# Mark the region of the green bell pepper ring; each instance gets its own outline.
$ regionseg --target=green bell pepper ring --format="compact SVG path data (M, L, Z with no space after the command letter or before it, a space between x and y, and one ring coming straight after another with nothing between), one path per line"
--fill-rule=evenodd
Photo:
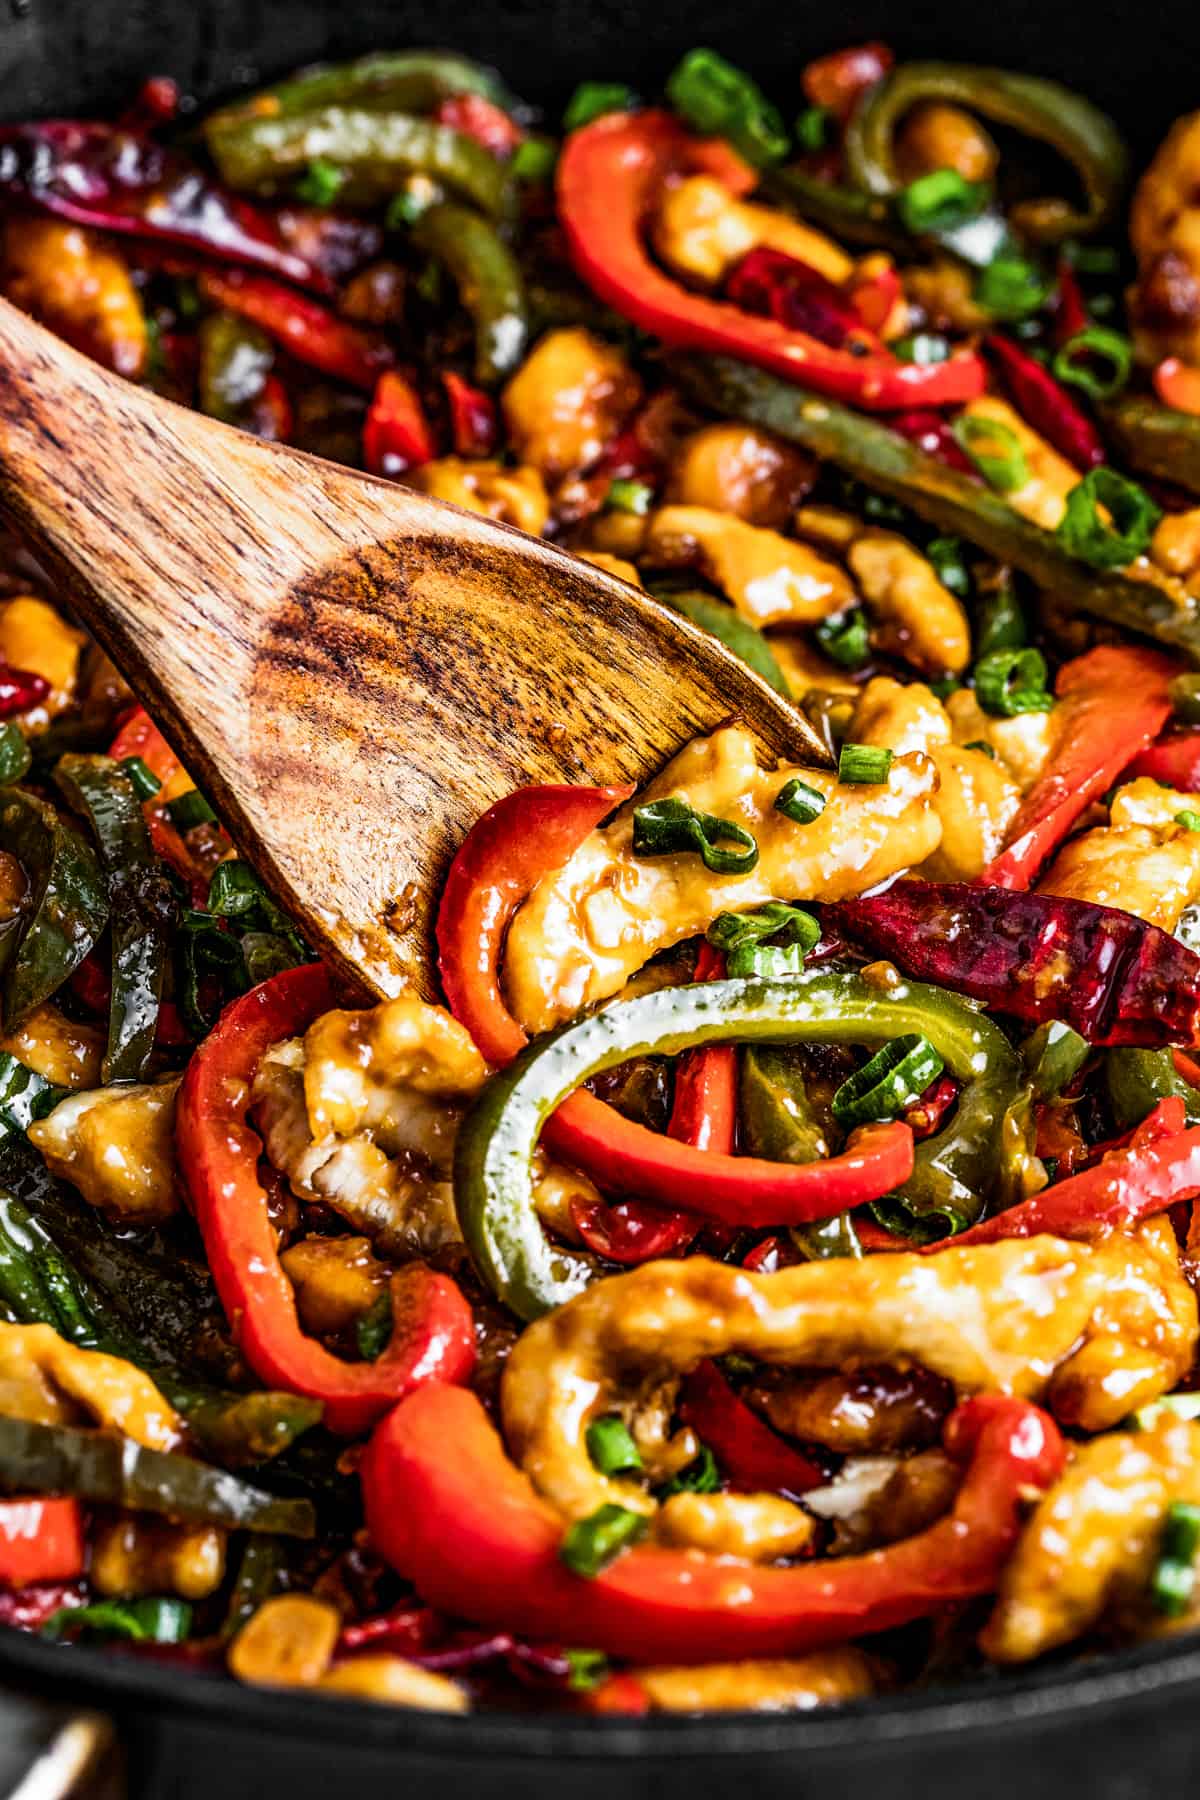
M460 1129L455 1154L454 1188L460 1228L482 1280L522 1318L533 1319L579 1292L592 1273L581 1258L547 1243L532 1204L532 1160L542 1128L560 1104L592 1075L639 1055L670 1054L716 1042L879 1044L910 1031L923 1032L964 1089L951 1125L919 1146L908 1179L878 1181L886 1144L901 1138L911 1146L907 1127L896 1123L868 1128L857 1146L871 1166L856 1162L854 1140L840 1158L799 1167L707 1153L700 1159L709 1189L703 1200L676 1177L672 1203L745 1224L802 1223L853 1207L892 1189L910 1214L957 1225L980 1216L1008 1156L1002 1129L1017 1086L1018 1060L1001 1032L975 1010L945 991L908 982L884 994L857 975L816 972L775 982L752 979L695 984L613 1003L530 1046L486 1084ZM646 1174L651 1177L656 1147L663 1160L686 1148L646 1132ZM553 1148L570 1158L571 1107L549 1132Z
M1082 210L1057 199L1026 204L1021 213L1024 229L1045 243L1094 232L1114 215L1122 192L1128 163L1124 142L1111 121L1089 102L1058 82L1005 70L966 64L917 62L900 65L873 88L848 123L843 148L850 179L863 192L878 196L894 195L904 184L896 163L896 135L901 120L914 106L927 101L948 102L966 107L993 122L1010 127L1051 146L1075 169L1087 199Z
M448 202L429 206L412 226L411 237L416 248L430 255L451 273L462 303L475 322L475 376L482 385L492 386L513 372L523 358L529 332L528 309L519 265L491 223L469 207Z
M94 852L81 834L65 822L51 805L20 788L11 788L0 797L0 838L23 867L32 893L15 929L0 936L0 968L3 972L3 1010L5 1027L10 1030L67 981L97 942L109 917L105 881Z

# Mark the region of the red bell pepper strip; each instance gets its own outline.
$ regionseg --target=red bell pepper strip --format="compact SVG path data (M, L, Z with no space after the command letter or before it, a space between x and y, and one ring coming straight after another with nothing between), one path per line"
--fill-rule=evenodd
M397 371L385 371L379 378L364 424L363 447L365 466L371 473L388 477L398 477L411 468L427 463L435 457L437 449L433 433L418 394L410 381Z
M50 683L39 674L0 663L0 721L10 719L42 703L50 693Z
M217 1290L241 1351L262 1384L323 1401L325 1423L338 1434L353 1436L365 1431L393 1403L422 1382L466 1380L475 1356L472 1312L453 1280L420 1264L409 1265L392 1278L393 1335L377 1361L353 1363L341 1361L300 1329L293 1290L280 1264L278 1247L257 1165L263 1146L247 1122L252 1076L269 1046L302 1032L335 1002L328 978L318 963L283 971L232 1003L189 1063L177 1102L176 1125L180 1162Z
M781 251L760 247L750 251L730 270L723 287L725 297L745 312L769 318L795 332L803 333L836 350L853 341L863 346L863 354L881 354L882 346L864 325L863 318L848 293L816 269Z
M650 258L641 234L666 179L694 167L697 144L669 113L606 114L567 137L557 171L557 209L577 275L603 299L639 327L673 346L731 354L823 393L875 411L967 401L983 392L985 373L981 359L972 352L958 353L939 365L905 364L885 350L859 357L768 319L749 315L726 302L690 291L664 273Z
M1195 415L1200 413L1200 371L1173 356L1161 360L1153 371L1152 381L1156 393L1164 405L1179 411Z
M1142 752L1130 763L1127 773L1131 778L1146 776L1162 784L1187 792L1193 792L1200 788L1200 730L1165 737Z
M295 359L327 375L369 392L374 389L378 376L395 362L395 353L385 339L346 322L318 302L274 280L238 269L202 272L198 283L206 301L246 318L282 345Z
M1191 1045L1200 1031L1200 957L1174 936L1127 912L1051 894L1024 893L963 883L938 884L915 880L899 882L883 893L837 904L837 922L876 954L896 963L907 975L948 988L1030 1022L1062 1021L1094 1045Z
M497 422L495 405L491 396L454 371L443 371L442 378L450 414L451 438L456 456L468 458L486 457L494 451L497 435Z
M375 1550L438 1608L533 1637L587 1644L631 1660L687 1662L797 1653L927 1616L957 1601L992 1591L1020 1530L1023 1501L1056 1478L1065 1456L1054 1421L1034 1405L1002 1396L976 1396L955 1409L944 1428L944 1447L966 1470L953 1509L932 1528L900 1543L862 1555L783 1568L688 1551L636 1544L590 1581L571 1572L558 1557L565 1521L510 1460L480 1401L467 1390L433 1386L412 1394L376 1428L360 1467L368 1536Z
M669 1136L700 1149L728 1155L733 1153L737 1121L737 1052L733 1046L721 1045L685 1052L679 1059L675 1077L674 1101L668 1129ZM721 979L726 971L723 955L705 941L698 954L694 976L697 983Z
M1044 1234L1084 1239L1116 1230L1129 1230L1148 1217L1200 1195L1200 1127L1186 1129L1184 1100L1176 1096L1160 1101L1135 1133L1128 1149L1111 1153L1098 1163L1047 1188L1017 1206L981 1222L963 1234L927 1247L933 1253L949 1245L980 1244Z
M155 796L144 803L143 810L154 851L175 870L190 887L196 906L205 905L211 871L194 857L183 836L171 822L160 797ZM109 755L117 761L139 756L165 788L182 769L181 763L145 710L138 706L124 723L110 746Z
M107 1016L111 1000L111 980L109 971L93 950L74 971L69 982L71 992L92 1012ZM155 1037L157 1043L170 1047L189 1045L194 1041L174 1003L165 1000L160 1002Z
M200 169L149 136L100 123L54 120L0 127L0 192L82 225L159 244L181 246L221 261L246 264L324 294L333 289L326 273L285 241L275 216L222 189Z
M1106 460L1105 444L1093 422L1049 371L1005 335L993 332L986 337L986 346L1001 375L1004 384L1016 408L1029 425L1077 468L1085 472Z
M913 443L947 467L952 468L978 482L982 480L977 465L968 457L954 436L951 426L945 418L931 410L918 409L894 414L888 421L889 428Z
M1055 743L1047 768L1026 795L1007 833L1007 846L979 877L981 884L1026 889L1092 801L1099 798L1159 733L1171 712L1169 682L1178 669L1165 655L1139 647L1102 645L1063 665L1056 684Z
M16 1497L0 1500L0 1586L18 1589L37 1583L73 1580L84 1572L86 1553L82 1509L78 1500L71 1498Z
M478 94L463 93L448 96L439 103L432 116L437 123L448 126L475 140L493 155L503 159L509 157L525 138L525 131L509 114L493 102Z
M704 1360L687 1376L681 1391L678 1412L684 1423L692 1428L713 1453L728 1484L737 1492L776 1492L795 1499L824 1482L824 1472L785 1441L738 1396L712 1360Z

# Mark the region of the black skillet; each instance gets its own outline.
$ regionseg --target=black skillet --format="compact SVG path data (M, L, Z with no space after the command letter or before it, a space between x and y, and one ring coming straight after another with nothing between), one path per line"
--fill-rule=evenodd
M116 1717L128 1751L131 1793L159 1800L294 1800L388 1794L534 1800L708 1800L739 1794L795 1800L1065 1800L1135 1800L1188 1794L1200 1772L1200 1644L1187 1638L1111 1657L803 1718L598 1722L527 1715L443 1718L243 1689L219 1679L93 1650L64 1650L0 1628L0 1680L13 1690L103 1709ZM903 8L878 0L842 7L721 0L463 0L431 11L411 0L0 0L0 118L104 112L125 102L145 73L171 73L201 103L312 60L410 44L443 43L495 63L530 102L554 105L583 77L627 78L652 92L683 48L706 42L752 70L784 104L797 102L796 73L810 55L859 39L884 37L899 53L1003 64L1057 76L1077 86L1115 114L1138 152L1148 153L1174 115L1200 105L1200 19L1191 0L985 0L924 0Z

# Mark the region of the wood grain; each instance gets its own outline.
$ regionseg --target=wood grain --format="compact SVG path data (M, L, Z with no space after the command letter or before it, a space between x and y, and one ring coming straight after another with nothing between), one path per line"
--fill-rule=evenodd
M322 947L377 994L393 993L407 981L433 991L429 913L450 854L479 813L514 786L548 780L643 781L690 737L737 715L771 752L820 763L823 749L804 718L712 639L633 589L538 538L215 423L112 376L0 301L0 503L53 567L87 623L127 677L278 897L307 922Z

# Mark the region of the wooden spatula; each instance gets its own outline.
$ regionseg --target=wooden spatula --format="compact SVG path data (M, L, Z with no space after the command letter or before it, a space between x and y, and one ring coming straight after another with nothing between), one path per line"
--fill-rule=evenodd
M475 515L228 428L108 374L8 304L0 301L0 502L61 579L83 618L137 691L264 879L337 963L379 995L406 983L432 991L431 910L450 855L471 823L500 796L522 784L547 781L642 782L689 738L736 714L772 752L822 763L823 748L805 719L712 639L631 588L544 542Z

